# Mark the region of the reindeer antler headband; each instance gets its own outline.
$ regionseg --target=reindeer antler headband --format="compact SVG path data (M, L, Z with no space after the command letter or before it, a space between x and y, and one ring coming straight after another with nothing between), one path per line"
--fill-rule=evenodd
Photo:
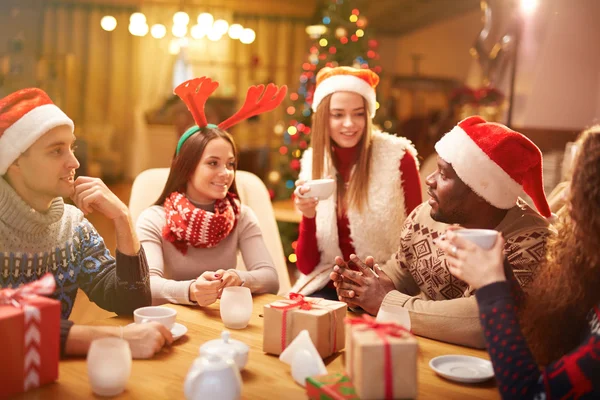
M186 140L204 127L215 128L226 130L232 126L246 119L274 109L282 102L287 92L287 86L284 85L279 88L272 83L268 84L265 90L265 85L261 85L251 86L248 90L244 104L234 115L217 125L208 123L205 114L204 109L206 102L209 97L217 88L219 84L206 77L202 77L189 80L178 86L173 92L182 99L191 113L197 125L190 128L181 136L177 146L176 154L179 154L181 147Z

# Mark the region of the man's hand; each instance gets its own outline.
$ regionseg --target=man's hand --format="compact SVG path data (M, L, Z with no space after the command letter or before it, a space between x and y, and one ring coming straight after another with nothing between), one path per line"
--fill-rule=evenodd
M174 341L171 332L162 324L155 322L151 322L143 324L135 324L127 326L123 328L123 339L128 341L133 359L145 359L153 357L155 353L161 350L165 344L170 344Z
M112 192L108 188L101 179L89 177L81 176L74 181L75 191L71 198L77 207L83 211L86 215L94 211L98 211L109 219L114 220L118 218L127 217L129 213L126 205Z
M336 257L336 264L330 277L334 282L340 301L345 301L350 307L360 307L372 315L376 315L384 299L388 292L395 289L394 285L390 278L381 270L372 257L367 257L364 262L356 255L352 254L349 260L359 267L359 271L352 271L340 257Z

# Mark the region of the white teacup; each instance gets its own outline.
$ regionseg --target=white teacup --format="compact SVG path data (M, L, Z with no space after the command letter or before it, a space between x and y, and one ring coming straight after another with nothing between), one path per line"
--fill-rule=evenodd
M498 232L496 230L484 229L461 229L454 232L459 237L469 240L485 250L489 250L493 247L497 237Z
M177 311L174 309L165 307L157 306L150 306L146 307L139 308L134 311L134 320L136 324L145 323L153 321L160 323L165 326L168 330L172 329L176 320Z
M311 180L304 183L303 186L307 186L311 189L303 195L301 195L299 190L296 190L296 196L303 198L311 198L315 197L321 200L325 200L330 197L333 193L335 189L335 179L326 178L324 179Z

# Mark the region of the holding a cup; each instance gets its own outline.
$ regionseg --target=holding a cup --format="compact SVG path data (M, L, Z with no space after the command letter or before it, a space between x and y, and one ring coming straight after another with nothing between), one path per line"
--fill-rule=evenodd
M157 322L163 325L171 332L176 320L177 311L171 308L156 306L149 306L145 307L139 308L134 311L134 320L136 324L142 324L150 322Z

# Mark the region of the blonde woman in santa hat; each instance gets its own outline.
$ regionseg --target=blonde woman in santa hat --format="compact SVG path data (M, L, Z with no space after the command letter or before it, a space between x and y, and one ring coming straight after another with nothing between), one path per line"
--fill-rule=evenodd
M30 88L17 91L0 100L0 288L16 288L43 278L34 284L43 286L44 274L52 274L56 287L51 295L60 301L60 355L85 355L93 339L104 337L120 337L128 341L134 358L150 358L166 344L172 342L172 334L162 324L154 323L121 327L75 325L69 320L79 288L96 304L103 309L125 315L131 315L136 308L150 305L151 299L146 256L135 233L128 209L98 178L75 176L79 163L74 154L75 144L74 123L40 88ZM107 249L102 238L84 215L94 212L101 214L112 221L116 233L117 249L115 258ZM43 347L53 348L55 336L44 331L41 338ZM64 204L63 197L70 197L76 206Z
M384 264L392 258L397 249L397 243L402 225L406 217L422 200L416 150L407 139L373 129L372 120L376 111L376 88L380 78L371 70L346 67L322 68L318 73L312 108L314 112L312 130L311 147L303 155L300 174L295 195L295 205L303 214L296 251L298 269L302 274L291 291L331 299L337 299L329 274L337 256L348 262L352 253L361 256L372 255L378 263ZM319 201L311 196L310 188L303 184L308 180L331 177L336 181L335 195L326 200Z
M494 248L486 251L459 237L452 231L447 234L448 240L440 243L440 247L449 254L448 263L450 272L476 289L480 323L486 333L486 340L500 392L503 398L575 398L598 399L600 395L600 259L598 252L600 245L600 218L598 214L600 207L600 126L595 126L584 132L578 141L580 150L574 165L573 175L566 213L557 225L558 233L549 243L547 256L524 301L518 299L505 271L503 248L506 241L498 234Z
M204 77L185 82L175 89L175 93L185 102L197 123L180 137L165 187L155 205L145 210L138 219L136 229L148 257L153 304L167 303L209 305L217 301L224 287L245 285L254 293L277 293L279 285L278 275L264 241L256 216L250 208L240 203L235 183L238 156L235 144L227 129L245 119L273 109L280 104L286 93L287 87L278 88L272 84L250 88L244 106L233 116L217 125L208 123L204 111L205 102L219 84ZM242 255L246 270L236 270L238 250Z
M525 136L501 124L489 123L477 115L463 120L435 144L438 156L437 170L426 178L430 199L416 208L406 220L400 236L396 262L380 266L374 266L372 260L354 259L362 274L348 269L341 263L335 266L332 274L340 299L352 306L357 306L374 315L383 307L390 309L403 309L410 312L411 332L434 339L475 347L485 347L484 337L480 324L474 290L468 283L454 277L448 271L448 258L456 253L455 247L446 252L440 246L440 241L451 223L474 229L493 229L502 233L506 240L504 247L505 256L511 264L511 279L515 285L526 289L536 277L545 252L545 243L551 232L548 221L553 218L543 190L542 155L538 147ZM537 212L518 197L524 191L533 200ZM367 266L376 267L377 277L370 273Z

